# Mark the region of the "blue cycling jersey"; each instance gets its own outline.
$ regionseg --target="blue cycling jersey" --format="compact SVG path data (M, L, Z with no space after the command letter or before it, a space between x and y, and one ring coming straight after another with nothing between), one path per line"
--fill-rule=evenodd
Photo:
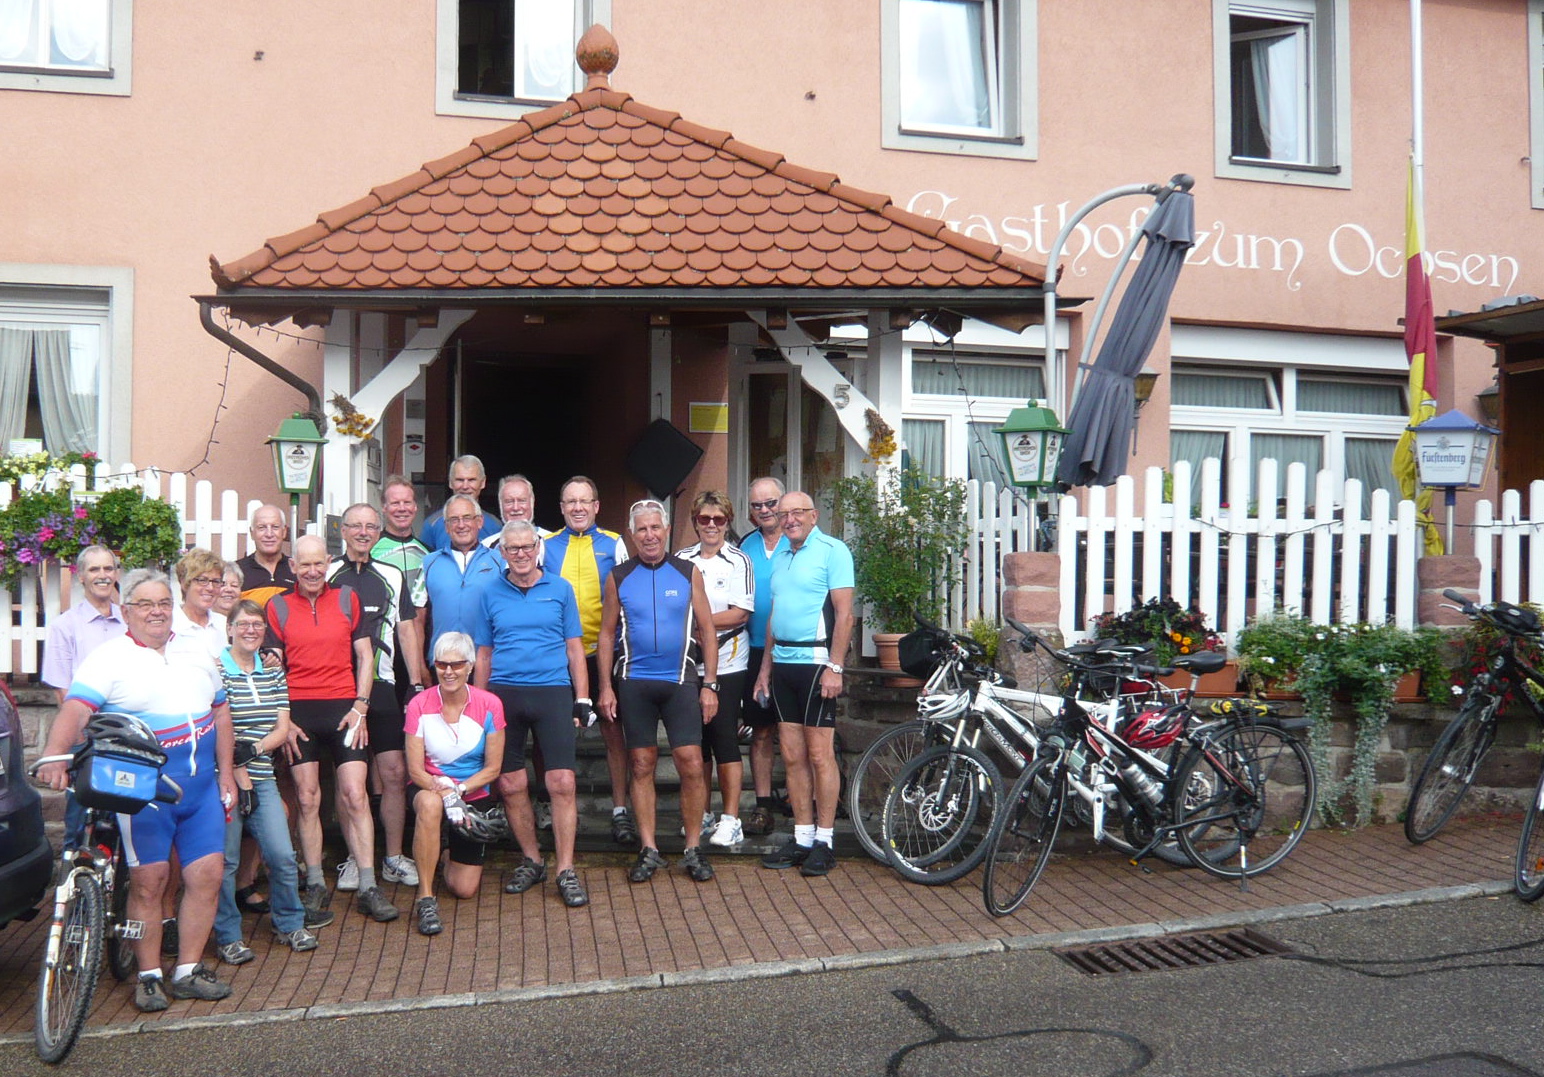
M567 686L571 684L567 653L567 640L583 638L573 587L557 573L545 572L533 586L523 589L510 582L507 572L496 577L482 591L481 612L472 635L478 647L489 646L492 650L490 683L524 686Z
M691 652L693 633L692 585L693 565L673 555L651 566L637 559L616 567L612 574L620 605L618 677L682 683L695 669L695 659Z

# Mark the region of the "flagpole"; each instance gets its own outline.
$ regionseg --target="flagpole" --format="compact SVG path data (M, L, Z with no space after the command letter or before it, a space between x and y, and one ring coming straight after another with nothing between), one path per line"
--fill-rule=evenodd
M1422 0L1410 0L1411 78L1412 112L1411 154L1414 170L1417 195L1417 210L1424 230L1424 152L1423 65L1422 61L1423 45Z

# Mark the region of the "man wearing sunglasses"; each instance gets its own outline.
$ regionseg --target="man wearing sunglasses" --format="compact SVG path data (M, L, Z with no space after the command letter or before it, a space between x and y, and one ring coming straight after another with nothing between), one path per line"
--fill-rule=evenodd
M844 543L820 531L814 502L807 493L792 490L781 498L778 510L789 546L774 557L767 646L756 684L757 695L771 694L780 719L779 736L795 823L794 839L761 860L764 867L777 869L799 867L804 876L823 876L836 866L831 842L841 782L834 754L835 701L843 689L841 658L846 654L851 637L854 570L852 554Z
M740 548L746 555L754 574L754 605L748 624L748 669L741 718L752 730L750 761L756 804L744 822L744 832L763 836L772 832L777 802L771 793L774 757L773 733L777 725L777 715L768 696L758 697L755 691L756 674L761 668L771 607L770 583L775 556L789 546L778 513L778 504L784 492L784 485L773 477L762 477L753 481L750 487L750 519L757 529L742 540Z

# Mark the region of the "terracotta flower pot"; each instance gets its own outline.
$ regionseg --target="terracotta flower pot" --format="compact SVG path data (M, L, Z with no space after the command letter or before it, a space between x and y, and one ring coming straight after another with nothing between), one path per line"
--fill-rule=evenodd
M921 686L924 682L900 672L901 668L898 652L898 644L904 633L883 633L875 632L873 636L878 656L880 670L896 672L887 677L886 682L890 687L912 687Z
M1230 660L1217 672L1202 675L1194 693L1197 698L1225 698L1238 694L1239 670L1236 662ZM1191 673L1179 671L1174 674L1159 679L1169 688L1188 689L1191 683Z

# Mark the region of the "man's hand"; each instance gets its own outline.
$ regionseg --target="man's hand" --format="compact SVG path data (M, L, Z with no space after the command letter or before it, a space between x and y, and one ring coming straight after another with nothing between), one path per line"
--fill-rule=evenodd
M351 731L345 734L345 745L352 748L363 749L368 745L368 731L365 715L356 708L351 708L339 722L337 729L342 730L347 729Z
M822 698L833 699L841 695L843 685L843 675L826 667L820 677L820 690Z
M719 707L718 693L704 686L699 691L699 697L703 718L704 725L709 724L716 715Z
M38 769L37 778L39 782L56 791L63 791L67 788L69 780L68 762L61 761L45 764Z
M580 698L575 700L573 707L573 717L576 728L587 728L593 725L597 718L597 712L589 699Z
M606 720L614 722L617 716L617 702L615 694L611 687L607 686L601 689L597 704L597 708Z

